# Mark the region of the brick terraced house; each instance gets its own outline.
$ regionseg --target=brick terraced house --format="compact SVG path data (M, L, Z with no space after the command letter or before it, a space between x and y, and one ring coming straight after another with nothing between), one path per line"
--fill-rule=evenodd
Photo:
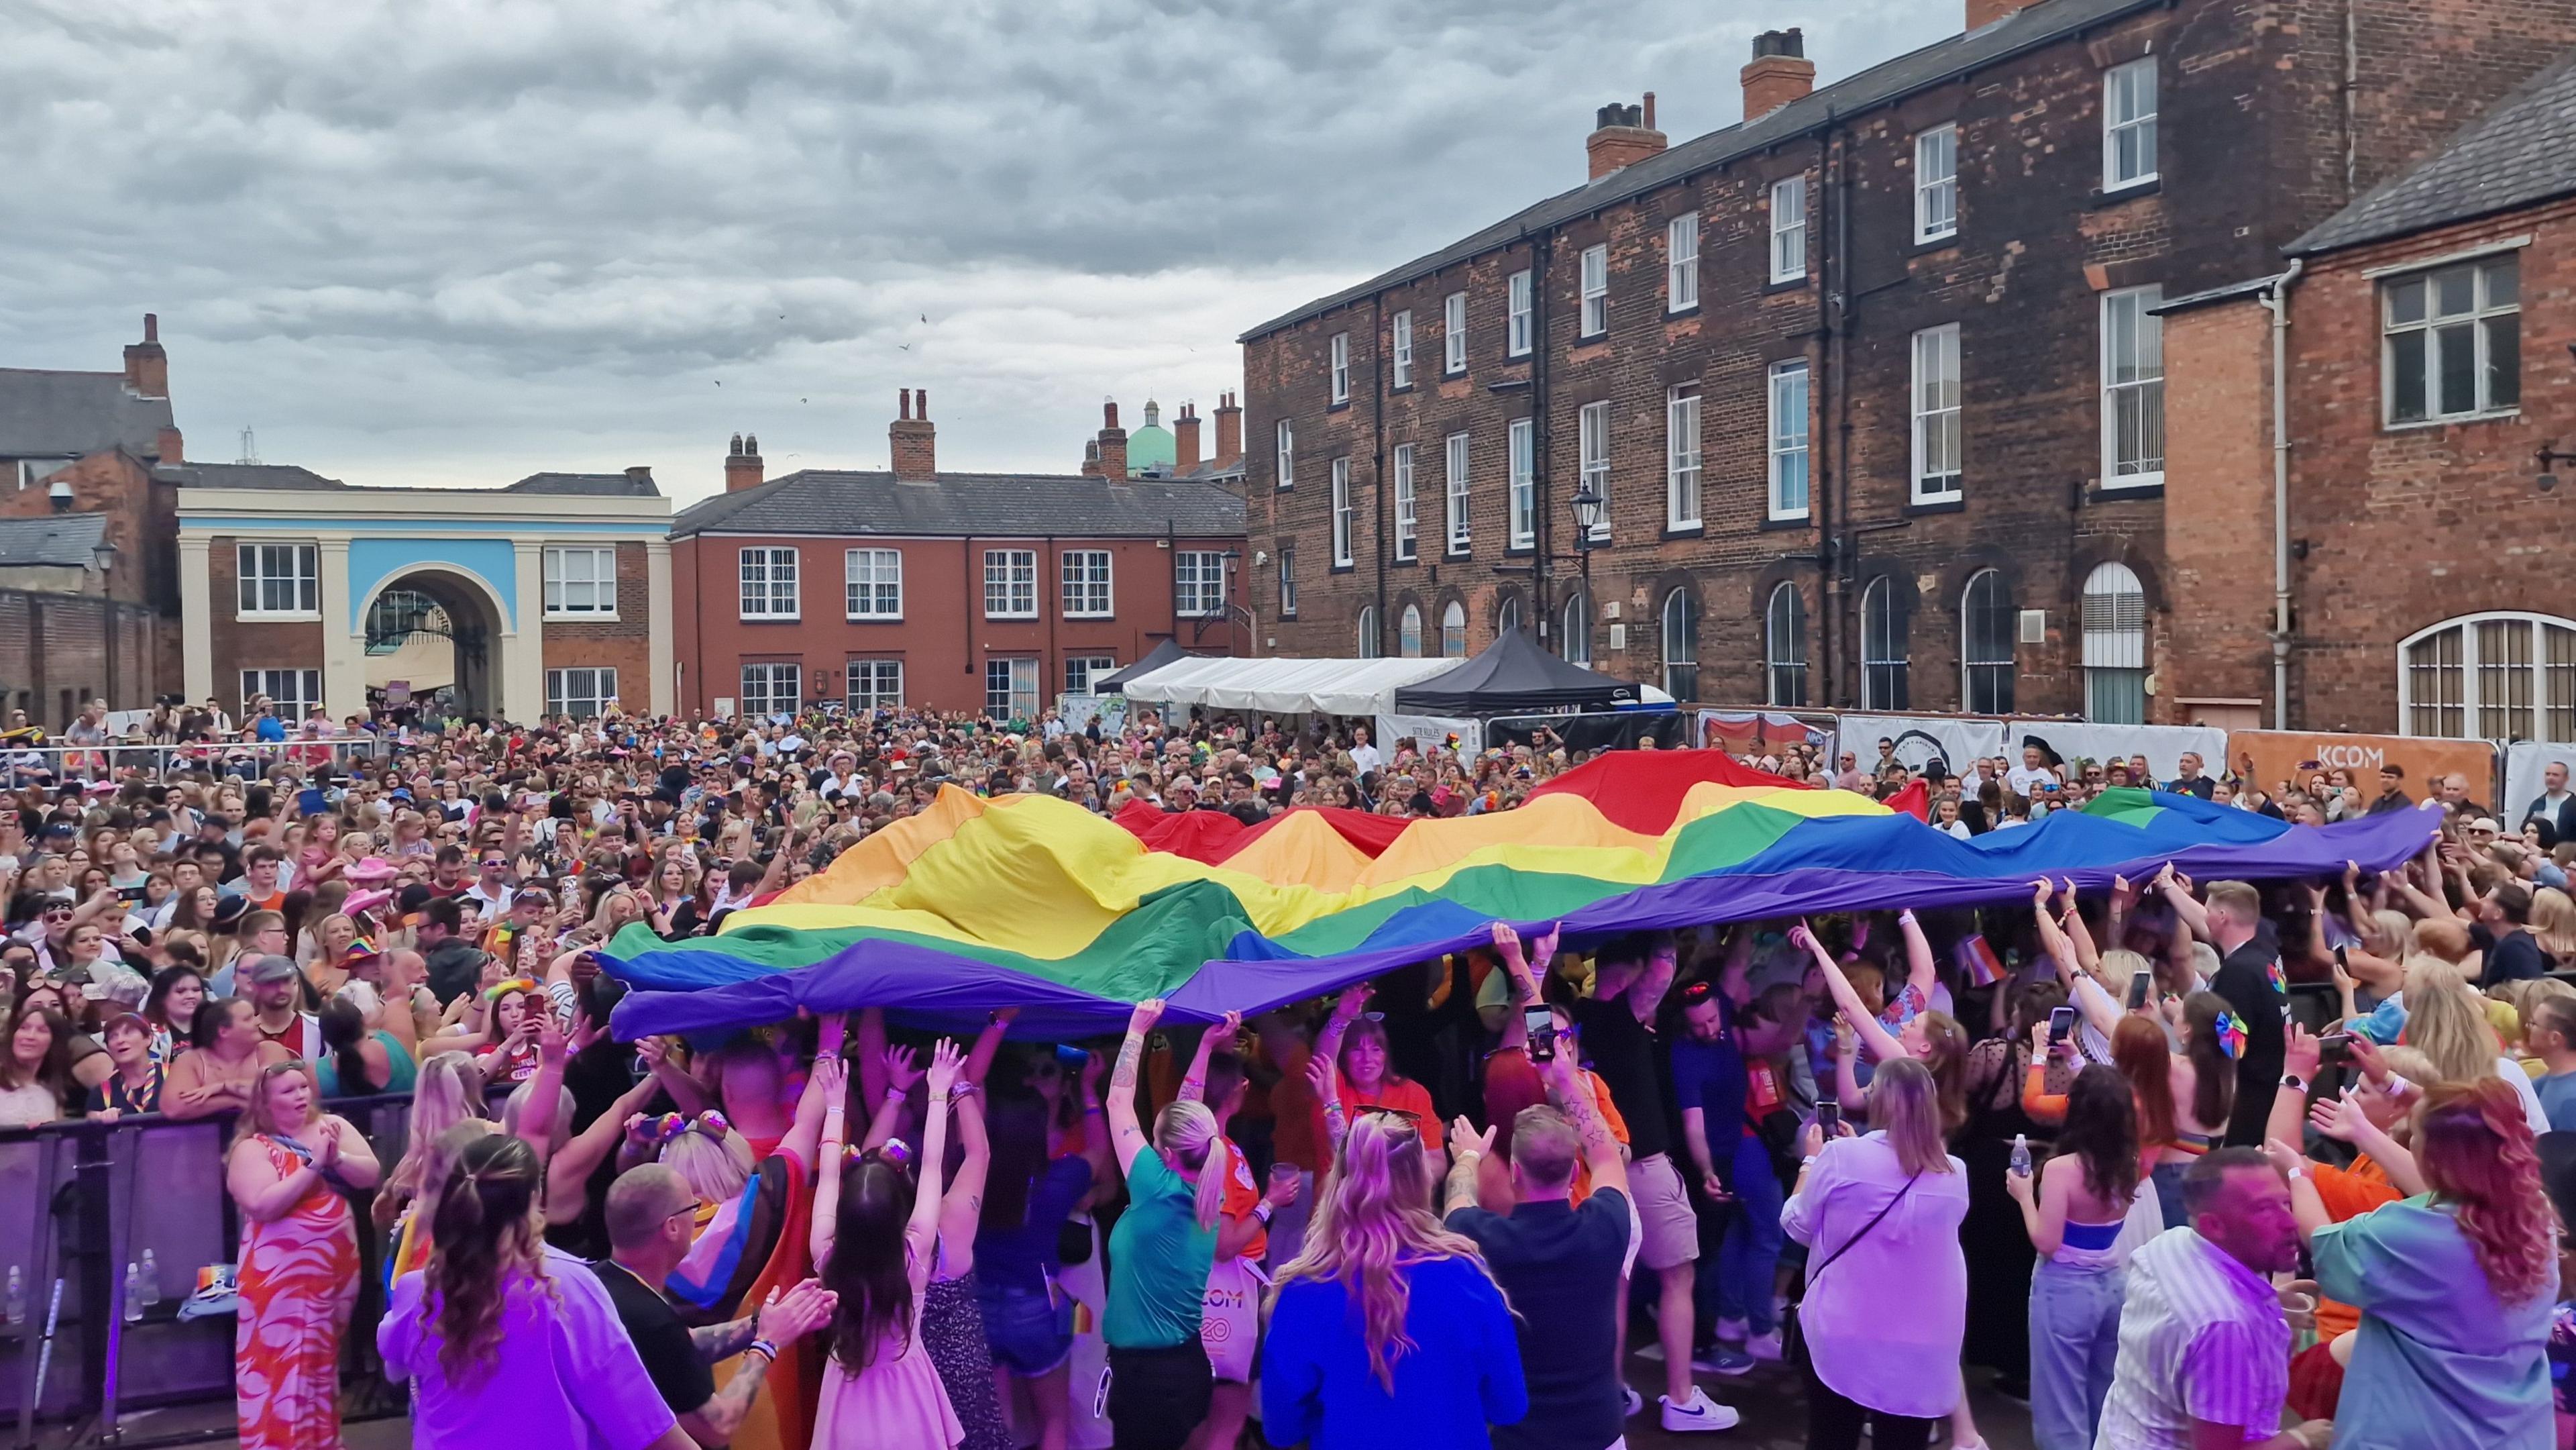
M1247 490L1252 606L1283 654L1471 653L1504 628L1530 629L1562 655L1707 702L2082 714L2108 721L2232 718L2246 707L2238 681L2179 684L2170 666L2186 630L2166 540L2202 527L2168 498L2163 302L2279 272L2283 248L2424 156L2576 40L2576 0L1969 0L1964 33L1820 88L1798 31L1763 34L1742 74L1746 121L1673 147L1654 126L1653 99L1602 108L1586 181L1415 260L1245 332Z

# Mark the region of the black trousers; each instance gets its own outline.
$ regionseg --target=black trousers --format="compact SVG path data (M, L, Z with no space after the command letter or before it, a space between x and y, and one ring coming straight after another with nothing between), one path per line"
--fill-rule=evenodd
M1195 1336L1182 1346L1160 1349L1109 1349L1110 1383L1107 1408L1113 1431L1113 1450L1179 1450L1210 1411L1213 1372L1202 1342Z
M1824 1385L1810 1366L1805 1373L1809 1415L1807 1450L1857 1450L1865 1422L1870 1430L1873 1450L1926 1450L1937 1423L1934 1419L1898 1416L1872 1410L1846 1398Z

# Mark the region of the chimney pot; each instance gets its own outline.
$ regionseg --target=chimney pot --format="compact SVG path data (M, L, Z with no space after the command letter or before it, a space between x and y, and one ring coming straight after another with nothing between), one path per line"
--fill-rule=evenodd
M902 406L899 418L889 426L890 457L894 476L898 482L930 482L936 478L935 429L928 418L926 390L906 389L899 393Z
M737 457L742 455L744 451L743 442L743 437L740 433L736 433L731 436L729 450L729 456Z
M1117 406L1114 400L1105 400L1104 405L1104 429L1114 429L1119 427Z
M1215 415L1214 462L1219 469L1230 471L1239 465L1243 454L1243 428L1242 411L1233 392L1223 393Z
M1100 475L1114 482L1122 482L1129 477L1126 431L1119 425L1117 405L1113 399L1104 402L1104 425L1097 437L1098 471Z
M727 459L724 472L725 491L729 493L760 486L765 480L764 464L759 454L755 435L735 434L732 439L732 450Z
M1201 422L1193 403L1184 403L1174 421L1173 432L1175 453L1174 472L1185 473L1195 470L1201 461Z
M918 421L928 421L927 400L927 393L926 389L915 389L915 416Z
M1740 72L1744 93L1744 118L1748 123L1812 92L1816 68L1804 55L1802 30L1794 28L1765 32L1754 39L1753 58Z
M175 425L164 425L158 431L156 443L156 462L166 466L184 463L182 433Z
M1646 105L1614 103L1598 108L1596 128L1587 139L1588 176L1594 180L1666 150L1667 138L1652 126L1650 96Z
M899 407L899 420L909 420L911 416L911 389L899 389L898 395Z
M167 398L167 360L165 351L157 339L157 314L146 313L143 341L124 348L124 386L140 398Z
M759 450L757 439L756 435L746 435L745 442L745 453L751 456L758 456Z
M143 322L144 332L144 341L148 343L157 343L157 314L148 312L144 316Z
M1649 130L1657 129L1656 114L1656 99L1654 91L1646 91L1643 96L1642 119L1643 126Z

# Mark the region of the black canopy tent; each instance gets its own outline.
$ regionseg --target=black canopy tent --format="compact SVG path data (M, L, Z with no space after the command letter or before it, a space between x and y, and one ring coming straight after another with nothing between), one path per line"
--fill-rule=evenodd
M1093 695L1123 695L1126 682L1177 661L1192 657L1173 638L1165 637L1141 659L1093 683L1090 690Z
M1635 706L1643 700L1640 686L1575 665L1550 654L1523 630L1507 630L1487 649L1452 669L1396 692L1395 703L1400 711L1459 716L1497 716L1552 709L1603 709Z

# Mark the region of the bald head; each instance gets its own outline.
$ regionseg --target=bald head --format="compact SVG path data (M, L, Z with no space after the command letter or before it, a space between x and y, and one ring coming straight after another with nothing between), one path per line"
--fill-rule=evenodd
M666 1224L684 1209L694 1209L697 1199L680 1173L659 1163L645 1163L618 1176L607 1193L604 1210L605 1225L612 1247L620 1252L648 1248L663 1231Z

